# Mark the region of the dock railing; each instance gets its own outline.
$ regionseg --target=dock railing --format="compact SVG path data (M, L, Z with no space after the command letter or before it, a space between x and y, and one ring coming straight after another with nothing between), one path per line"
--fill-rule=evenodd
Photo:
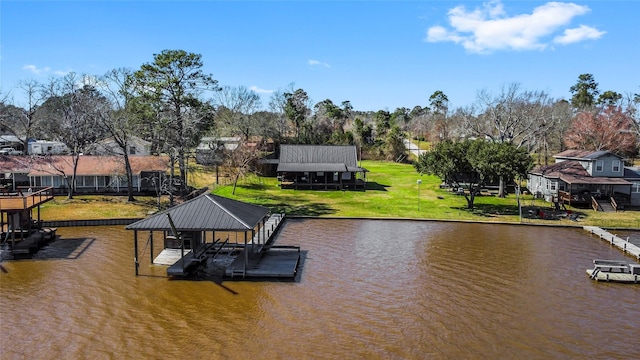
M51 200L54 198L53 187L47 187L42 189L25 193L20 190L13 192L8 192L0 193L0 211L7 211L26 210Z

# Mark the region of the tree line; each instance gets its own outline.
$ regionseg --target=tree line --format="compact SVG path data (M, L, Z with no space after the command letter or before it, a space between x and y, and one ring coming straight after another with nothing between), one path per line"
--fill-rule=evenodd
M550 154L568 148L610 150L628 156L637 155L640 121L637 108L640 103L640 94L623 95L613 91L601 92L591 73L580 75L576 84L569 89L572 95L571 101L554 99L544 92L524 90L517 84L506 85L496 94L483 90L478 92L476 102L470 106L450 109L448 96L438 89L429 98L427 104L393 110L358 111L346 100L336 103L329 99L314 103L304 89L296 88L293 83L273 93L264 107L257 93L242 86L220 86L212 74L204 73L202 55L181 50L164 50L135 70L119 68L99 76L73 73L41 83L34 80L20 81L17 87L26 100L20 107L13 104L9 92L0 97L0 132L22 138L27 152L29 139L36 138L60 141L67 145L76 167L79 157L98 141L110 137L120 148L130 185L132 176L127 152L133 135L151 141L153 154L167 154L178 185L187 186L188 157L204 137L240 136L243 140L270 139L276 145L283 143L314 144L356 144L367 158L405 161L407 156L403 141L408 137L430 144L479 138L511 144L537 156L538 163L546 163ZM233 160L239 172L246 170L258 153L253 151ZM75 183L75 170L71 177L71 189ZM128 196L133 199L131 185ZM219 144L211 144L213 150Z

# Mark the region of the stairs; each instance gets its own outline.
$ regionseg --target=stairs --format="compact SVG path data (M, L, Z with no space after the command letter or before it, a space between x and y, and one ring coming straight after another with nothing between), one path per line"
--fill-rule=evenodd
M600 210L604 212L615 212L615 210L611 204L609 199L597 199L599 211Z

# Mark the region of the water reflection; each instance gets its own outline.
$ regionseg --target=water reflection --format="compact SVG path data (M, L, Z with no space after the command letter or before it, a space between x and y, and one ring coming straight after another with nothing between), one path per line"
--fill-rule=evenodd
M0 347L3 359L24 358L298 358L401 358L406 359L443 358L632 358L637 355L637 340L640 336L640 286L599 283L589 280L585 272L594 258L631 260L617 250L577 229L403 221L311 220L287 220L276 242L280 245L300 245L306 252L304 267L299 282L270 283L252 282L172 281L164 277L165 268L148 264L148 257L142 272L150 276L134 277L132 234L119 227L58 229L64 239L85 239L67 257L4 263L8 272L0 274ZM603 329L614 329L619 336L603 336Z

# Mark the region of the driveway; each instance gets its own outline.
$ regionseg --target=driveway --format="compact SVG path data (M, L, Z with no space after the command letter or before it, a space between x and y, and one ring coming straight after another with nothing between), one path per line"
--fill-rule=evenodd
M406 139L403 140L406 149L410 151L411 153L417 157L426 151L424 150L420 150L418 146L410 141Z

